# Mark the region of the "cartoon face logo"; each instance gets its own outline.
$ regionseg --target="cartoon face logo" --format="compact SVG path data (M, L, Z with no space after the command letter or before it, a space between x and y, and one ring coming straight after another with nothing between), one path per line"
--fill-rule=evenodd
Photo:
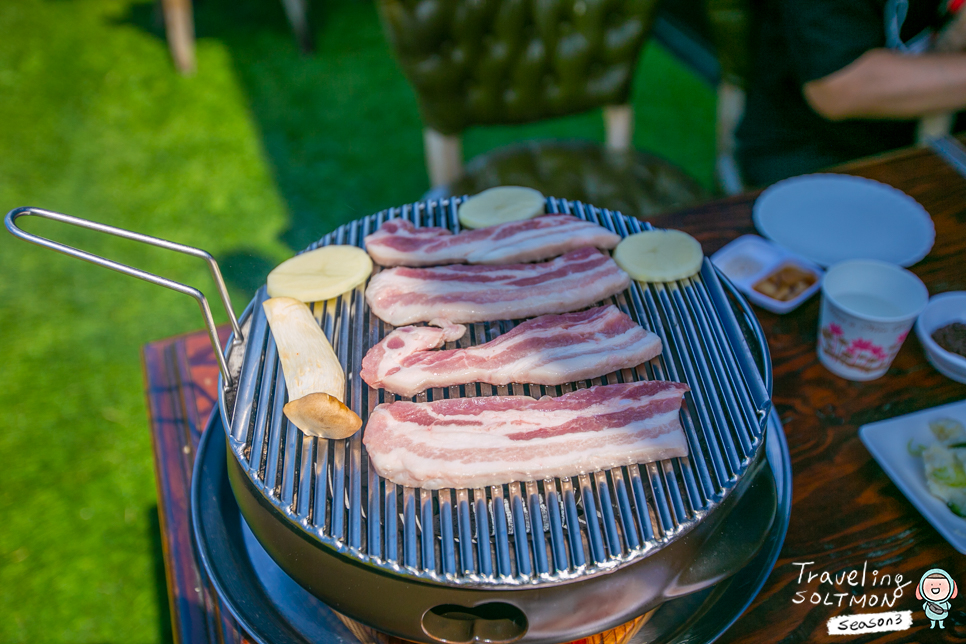
M952 591L948 579L944 576L938 574L926 578L922 583L923 591L922 590L923 597L933 601L944 601L950 598Z
M940 628L944 628L943 622L948 616L951 605L949 601L958 595L958 587L956 583L948 573L941 569L931 569L924 574L920 581L916 591L916 598L924 601L923 608L926 616L931 622L931 629L938 623Z

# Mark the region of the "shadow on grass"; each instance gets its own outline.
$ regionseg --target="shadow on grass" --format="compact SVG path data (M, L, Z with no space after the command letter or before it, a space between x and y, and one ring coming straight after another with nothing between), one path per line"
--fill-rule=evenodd
M274 262L253 249L239 248L217 258L220 267L226 280L234 287L249 295L253 295L266 281L267 276L274 266Z
M206 43L217 42L228 50L234 73L248 102L253 124L259 133L262 153L288 214L287 227L278 238L294 252L299 251L339 225L387 207L416 200L429 188L422 159L421 125L413 93L395 63L383 37L374 3L357 0L330 0L312 2L308 11L317 50L309 56L300 52L279 0L206 0L195 5L196 36L199 50L199 76L204 74L206 59L202 52ZM229 283L251 295L262 282L275 262L246 247L238 247L217 258ZM122 21L164 40L163 25L154 3L134 4Z
M160 524L157 505L153 505L146 510L146 516L148 527L148 538L150 543L156 603L158 608L158 620L157 629L159 642L173 642L172 624L167 584Z

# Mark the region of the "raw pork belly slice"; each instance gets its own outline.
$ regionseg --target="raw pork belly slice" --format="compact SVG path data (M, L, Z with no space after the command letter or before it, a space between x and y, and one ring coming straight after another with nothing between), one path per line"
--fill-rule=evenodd
M377 263L384 266L429 266L459 263L482 264L522 263L547 259L584 246L613 249L622 238L597 225L571 215L551 214L527 220L507 223L475 230L467 230L455 235L445 228L431 227L417 228L407 220L393 219L386 222L374 233L365 238L366 250Z
M600 386L573 392L556 398L544 397L538 400L525 396L483 397L441 400L427 403L397 402L377 406L369 417L363 440L377 474L399 485L431 489L450 488L471 488L552 477L567 477L627 465L688 455L687 442L678 415L687 385L674 382L652 381Z
M466 328L441 319L430 322L437 326L419 327L407 326L395 330L368 352L362 363L361 377L372 387L381 387L399 395L410 396L429 388L479 382L497 385L520 383L555 385L597 377L625 368L634 367L659 355L662 349L661 339L644 329L613 305L575 313L543 316L524 322L507 333L487 343L463 349L432 351L463 336Z
M627 288L631 279L610 257L593 248L584 247L545 263L500 265L456 265L427 268L395 267L374 275L366 290L366 298L372 312L381 319L396 327L441 317L453 323L461 323L526 318L549 313L563 313L588 307Z

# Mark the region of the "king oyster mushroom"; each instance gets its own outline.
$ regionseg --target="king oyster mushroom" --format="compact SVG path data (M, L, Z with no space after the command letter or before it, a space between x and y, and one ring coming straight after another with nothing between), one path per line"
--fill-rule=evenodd
M333 439L347 438L359 430L362 424L361 418L345 405L345 373L328 340L306 304L290 297L276 297L264 301L263 307L275 340L290 401L283 407L283 412L290 421L307 434Z

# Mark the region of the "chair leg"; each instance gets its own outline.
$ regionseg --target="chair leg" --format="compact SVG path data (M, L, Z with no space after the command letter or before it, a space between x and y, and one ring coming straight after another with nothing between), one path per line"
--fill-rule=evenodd
M951 134L954 122L954 113L941 113L927 116L920 119L917 128L917 143L920 145L926 145L932 140Z
M176 67L183 74L193 73L196 65L195 58L194 27L191 0L161 0L169 49Z
M723 192L729 195L738 194L744 190L744 184L735 158L736 148L735 133L744 111L745 103L745 93L742 88L724 81L719 84L718 89L716 124L716 171L718 182Z
M633 109L631 105L604 106L603 115L605 123L606 141L607 150L622 152L631 149L633 133Z
M283 7L295 35L299 47L303 54L311 53L314 49L314 45L310 27L307 17L308 9L306 0L282 0Z
M428 174L433 188L450 183L460 177L462 173L462 157L461 138L457 136L450 136L444 135L430 128L425 128L423 132L424 136L424 145Z

